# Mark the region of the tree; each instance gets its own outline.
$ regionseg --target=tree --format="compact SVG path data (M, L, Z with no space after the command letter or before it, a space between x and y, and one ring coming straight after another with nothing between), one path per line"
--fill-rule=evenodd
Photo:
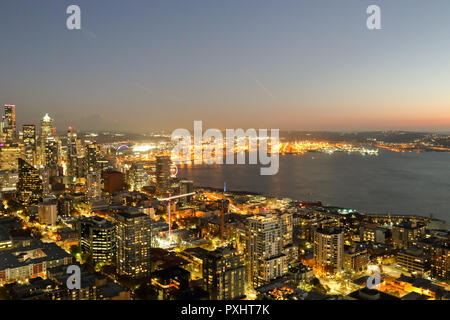
M12 300L12 297L7 287L3 286L4 287L0 287L0 300Z
M140 286L135 291L136 298L138 298L140 300L157 300L158 298L158 293L154 286L153 286L150 284L147 283Z
M313 287L313 289L314 291L326 294L327 292L326 288L322 285L319 279L315 277L311 280L311 284Z
M93 256L89 253L85 253L84 255L83 253L83 262L84 260L86 264L91 267L94 267L95 263L94 262Z
M101 270L105 264L104 262L97 262L94 267L94 270L97 272Z
M7 209L8 213L10 213L15 212L20 210L24 210L26 208L23 205L16 201L12 200L8 200L7 205Z
M77 258L80 257L80 256L82 252L81 247L76 245L72 245L70 248L70 251L71 255ZM78 257L77 255L78 253Z
M446 290L444 288L440 287L438 287L435 293L435 296L436 300L442 300L442 299L444 296L446 292Z

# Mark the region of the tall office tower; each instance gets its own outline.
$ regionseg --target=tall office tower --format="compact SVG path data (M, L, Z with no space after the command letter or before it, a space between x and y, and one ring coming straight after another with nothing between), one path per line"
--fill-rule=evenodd
M445 280L450 280L450 243L443 243L438 245L433 246L431 253L431 275L439 278Z
M143 188L144 186L148 185L148 174L144 167L144 164L140 162L134 162L131 166L128 172L127 178L128 182L128 184L132 190L139 190Z
M203 260L202 266L203 270L203 285L205 290L208 291L212 300L225 300L238 299L245 296L244 281L245 283L245 276L244 255L238 254L236 250L232 247L222 247L207 253Z
M70 176L76 176L77 174L78 159L77 136L72 127L68 127L67 140L67 175Z
M49 136L52 136L53 132L53 119L52 119L47 112L41 120L41 138L45 138L44 139Z
M247 232L246 256L247 268L247 275L249 284L256 288L268 283L272 280L287 274L287 266L286 257L283 253L282 226L282 222L280 218L274 215L264 215L260 215L251 217L246 220Z
M16 122L15 105L4 105L5 119L5 128L4 126L5 141L8 143L12 143L16 137Z
M25 205L29 205L38 204L42 197L42 181L40 177L37 169L36 169L21 158L19 158L18 161L19 179L17 185L17 189L18 199L21 203Z
M158 193L163 194L167 192L168 192L170 183L170 176L171 176L170 172L171 160L169 156L159 156L157 157L156 158L156 185Z
M59 142L56 138L52 136L49 136L45 138L43 153L44 151L44 162L43 162L46 167L54 167L58 165L59 161Z
M0 202L2 199L1 192L14 191L16 190L16 186L18 181L18 175L17 168L16 170L6 171L0 171Z
M53 131L53 119L51 119L47 112L43 118L42 117L41 124L40 141L39 146L40 150L39 151L39 162L44 165L46 165L46 155L48 138L53 138L54 140Z
M34 125L28 125L24 124L23 127L23 142L25 149L25 159L28 163L32 165L36 165L36 126Z
M100 169L99 164L97 161L99 160L99 154L98 145L93 143L86 145L86 155L85 159L86 163L86 169L88 173L99 173Z
M51 167L45 166L47 167L39 168L40 174L41 180L42 178L42 189L43 197L47 196L50 194L51 190L50 186L50 182L52 174L52 170Z
M3 115L0 122L0 143L2 143L6 142L5 135L6 119L5 115L4 117Z
M0 146L0 170L17 170L17 162L19 158L24 158L24 150L23 145L20 145L14 144L12 145Z
M84 177L86 170L86 164L83 147L81 139L77 138L77 134L72 127L69 127L67 137L67 175L70 176L79 178Z
M87 197L89 200L93 200L100 199L102 194L101 179L100 175L96 173L89 173L87 174L86 185L86 191Z
M344 258L344 237L342 229L332 227L326 228L319 228L314 231L314 262L315 266L320 272L333 274L337 272L342 271Z
M115 215L116 225L116 269L119 274L135 277L143 277L149 275L150 271L151 224L151 220L149 216L143 213L137 213L121 212Z
M94 263L101 263L108 264L113 262L115 251L115 225L112 223L100 217L95 216L93 217L85 218L80 221L78 226L80 234L80 244L83 251L90 254L92 256Z
M87 164L83 155L78 155L76 158L76 163L75 174L74 176L78 178L82 178L86 176L87 172Z
M53 123L53 119L47 114L41 119L40 138L41 152L44 153L45 148L45 144L47 137L49 137L53 136L53 131L52 127Z

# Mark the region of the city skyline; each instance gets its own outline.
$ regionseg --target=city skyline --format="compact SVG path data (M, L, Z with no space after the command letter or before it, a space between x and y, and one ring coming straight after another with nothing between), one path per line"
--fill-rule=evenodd
M68 126L58 126L58 121L55 121L48 112L44 112L40 118L25 122L18 121L15 126L18 134L23 134L24 130L30 127L41 128L43 119L49 118L54 125L52 127L56 134L62 135L68 131L74 131L82 134L97 133L110 133L133 134L141 135L152 134L158 135L163 134L168 138L170 133L179 128L158 129L142 130L137 130L132 128L118 129L99 128L94 125L93 127L74 127L71 123L73 122L67 122ZM340 134L367 133L387 133L391 132L406 133L429 134L447 135L450 134L450 129L443 128L442 130L429 128L415 128L383 129L379 128L367 129L336 129L332 130L320 129L312 129L308 130L300 128L296 129L284 129L280 130L280 135L291 134L321 133ZM224 132L230 128L220 127L218 128L213 128ZM18 107L14 104L8 104L2 104L3 108L9 106ZM193 132L194 128L191 123L191 128L180 128ZM243 127L244 128L230 129L233 130L243 129L245 130L249 128ZM59 123L66 121L65 119L60 119Z
M33 304L33 316L50 312L61 301L98 300L129 301L133 308L141 305L173 318L286 317L288 305L299 315L308 301L398 301L450 301L450 97L447 86L450 80L448 0L435 0L431 6L422 0L245 0L172 0L94 1L50 0L28 1L1 0L0 5L0 289L0 301L51 301L51 309ZM336 306L317 310L323 317L336 316Z
M67 2L43 1L26 4L3 0L0 6L0 36L8 46L0 52L0 79L0 98L3 104L17 104L17 126L34 122L48 112L58 128L74 127L78 130L109 130L143 132L189 128L194 120L203 120L209 128L235 128L264 127L285 130L352 131L379 130L396 130L448 132L450 127L449 97L446 93L449 70L447 58L450 46L443 40L450 27L445 15L450 6L447 1L436 1L431 8L421 1L378 1L382 14L382 30L368 30L366 26L366 9L373 1L348 1L336 3L311 1L270 1L262 4L253 0L240 4L231 2L213 3L205 1L192 2L134 1L125 5L119 1L99 2L78 1L82 14L82 30L70 31L65 27Z

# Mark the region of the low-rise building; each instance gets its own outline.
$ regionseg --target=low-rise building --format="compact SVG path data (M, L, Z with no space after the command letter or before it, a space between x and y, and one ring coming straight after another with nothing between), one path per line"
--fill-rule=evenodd
M47 243L39 242L30 246L2 251L0 253L0 285L11 283L21 280L21 281L38 277L46 277L47 269L58 266L71 264L73 260L72 256L54 243Z
M364 242L366 242L379 243L384 244L386 240L386 229L378 227L378 225L374 224L370 225L365 225L365 226L361 228L360 236L360 240Z
M369 263L370 259L368 251L365 247L353 245L353 246L344 249L344 269L354 271L360 271L366 268Z
M399 251L397 255L397 264L401 267L408 271L417 273L422 275L423 274L430 269L429 259L427 255L424 254L423 250L415 247L412 247L405 250Z

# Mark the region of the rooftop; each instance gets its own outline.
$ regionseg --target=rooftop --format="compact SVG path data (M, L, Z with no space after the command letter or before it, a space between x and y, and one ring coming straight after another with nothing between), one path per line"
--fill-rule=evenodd
M28 265L32 263L38 263L44 261L58 260L71 257L71 255L66 252L55 243L47 243L39 242L29 246L21 248L16 248L0 252L0 270L11 268L16 268Z

